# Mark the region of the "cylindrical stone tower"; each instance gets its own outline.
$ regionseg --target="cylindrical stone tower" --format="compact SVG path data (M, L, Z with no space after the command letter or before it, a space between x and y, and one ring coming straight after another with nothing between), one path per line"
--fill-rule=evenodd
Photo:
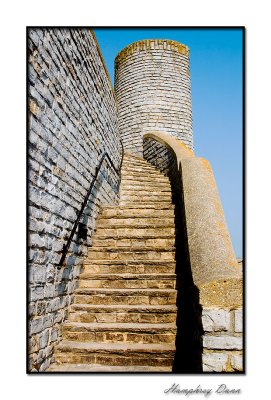
M189 48L181 43L171 40L152 39L135 42L129 45L118 54L115 60L115 91L117 99L120 134L126 151L142 156L143 148L143 134L158 131L180 139L189 148L193 150L192 118L189 64Z

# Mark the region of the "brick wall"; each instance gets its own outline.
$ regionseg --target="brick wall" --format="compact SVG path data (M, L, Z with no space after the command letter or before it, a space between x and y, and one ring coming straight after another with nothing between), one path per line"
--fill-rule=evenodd
M91 244L91 239L99 209L102 204L115 204L118 199L118 190L119 178L110 165L104 164L82 219L88 225L88 236L86 241L75 239L72 243L65 266L58 270L56 266L60 259L62 248L67 239L95 172L95 168L104 151L108 151L114 165L118 168L121 154L115 100L112 87L105 68L95 38L89 29L31 29L28 31L29 91L29 242L29 313L30 319L29 332L30 370L45 370L51 361L53 346L60 338L59 325L66 317L68 306L72 301L83 258L86 254L87 246Z
M243 367L243 351L242 334L243 330L242 315L242 309L221 308L217 307L208 308L204 307L202 313L202 321L204 333L203 340L203 371L227 372L242 371Z
M125 148L131 152L142 156L142 133L157 131L164 132L179 139L190 148L193 148L191 99L189 65L189 48L175 41L161 40L146 40L134 43L122 50L115 59L115 88L118 105L118 112L120 132Z

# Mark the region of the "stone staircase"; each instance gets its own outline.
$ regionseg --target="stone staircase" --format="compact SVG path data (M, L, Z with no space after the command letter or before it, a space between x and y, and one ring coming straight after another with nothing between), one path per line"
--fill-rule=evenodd
M88 256L84 263L84 269L79 278L79 286L75 292L74 304L70 306L68 321L62 325L62 340L55 348L55 362L47 371L76 371L171 372L175 351L176 325L176 299L174 206L172 206L170 180L142 158L125 153L123 163L119 206L104 208L97 222L97 230L93 238L93 246L89 249Z

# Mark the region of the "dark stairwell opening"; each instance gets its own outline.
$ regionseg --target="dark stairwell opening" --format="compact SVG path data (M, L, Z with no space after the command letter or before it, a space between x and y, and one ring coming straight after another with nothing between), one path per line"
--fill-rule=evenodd
M143 155L145 159L157 168L164 174L169 177L172 191L172 201L175 207L175 236L176 268L177 310L177 318L176 351L173 366L173 372L190 374L202 372L202 337L203 333L202 322L202 308L199 302L199 289L194 285L190 261L186 225L185 210L181 171L178 171L177 161L174 152L167 146L151 138L145 138L143 144Z

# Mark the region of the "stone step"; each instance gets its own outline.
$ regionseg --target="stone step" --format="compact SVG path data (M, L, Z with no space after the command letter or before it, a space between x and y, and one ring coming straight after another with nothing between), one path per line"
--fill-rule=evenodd
M163 175L156 167L148 163L140 163L124 160L122 166L122 171L131 170L132 170L138 171L139 170L147 174L150 173L157 173Z
M126 183L133 182L133 181L141 183L147 182L156 184L160 184L164 183L166 184L170 184L170 182L169 177L160 173L154 174L150 176L149 174L139 173L131 173L131 171L128 172L130 173L121 173L121 182Z
M124 161L122 165L122 170L121 168L122 174L125 173L135 172L136 173L141 172L139 173L144 173L145 175L154 174L158 176L165 176L161 171L154 166L150 164L134 163L128 161Z
M152 208L145 209L145 208L128 207L124 207L104 208L100 215L99 219L122 218L132 218L136 217L145 218L174 218L174 209L173 205L168 205L166 209Z
M65 363L63 364L53 364L44 372L107 372L118 373L122 372L129 373L151 373L172 372L172 366L165 367L167 366L160 367L152 366L115 366L109 365L87 364L71 364Z
M155 202L153 203L167 202L171 203L172 201L172 197L171 193L165 193L159 192L153 193L149 192L145 192L145 194L138 192L131 193L127 192L125 193L121 192L120 195L120 203L127 202L134 202L135 205L139 203L145 202L148 203Z
M147 165L145 164L149 165L153 165L152 164L148 162L145 158L141 157L137 157L137 158L124 155L123 160L123 162L128 162L138 164Z
M166 238L171 238L175 236L175 228L169 227L162 227L158 228L148 227L143 227L137 228L131 227L115 228L101 227L97 229L93 239L94 241L95 237L100 239L103 238L128 239L126 238L139 240L141 239Z
M171 203L172 199L171 193L164 193L160 192L160 193L156 192L156 193L149 192L147 191L145 195L141 193L134 192L134 194L130 193L125 194L121 192L120 195L120 201L129 201L127 202L135 201L134 205L137 205L138 201L140 203L162 202L162 201Z
M145 169L141 167L132 167L126 166L128 167L122 167L121 173L121 177L125 178L129 177L130 178L135 177L135 178L144 176L151 180L154 178L159 178L166 177L159 171L154 169L153 171L149 170L148 171Z
M109 276L106 274L94 274L85 272L80 275L79 283L79 287L82 288L130 288L141 289L148 288L165 289L167 288L174 289L176 284L176 275L174 274L132 274L112 274Z
M154 177L147 177L142 175L137 177L133 176L121 176L121 185L147 185L161 187L169 187L170 183L169 178L165 177L166 176Z
M117 233L115 238L109 237L113 235L111 234L108 236L102 236L101 234L93 237L92 243L94 248L100 248L101 251L104 251L107 247L118 249L135 250L147 250L145 249L154 250L173 250L175 245L175 239L174 235L164 235L164 237L152 238L144 237L140 238L136 238L129 239L129 235L117 237Z
M144 157L139 155L137 155L128 151L125 149L124 156L124 158L135 160L144 161L146 161Z
M133 252L130 248L122 247L117 249L114 247L108 247L105 251L98 247L91 247L88 252L87 261L96 260L125 260L127 261L146 260L175 261L175 252L173 249L151 248L146 247L139 250L133 250Z
M149 168L147 168L143 166L133 166L126 164L128 165L123 165L121 169L121 175L122 177L126 176L129 178L134 175L135 176L143 176L143 175L150 178L151 177L156 178L154 177L160 178L164 178L168 180L168 177L161 172L157 169L153 167Z
M122 192L127 191L131 191L142 192L146 192L150 193L154 192L171 193L171 187L169 183L164 183L164 182L159 184L157 183L153 183L149 182L147 183L141 182L132 184L130 183L124 182L126 183L121 183L120 190Z
M156 168L155 165L154 165L146 160L147 159L136 159L128 158L124 157L123 162L123 163L128 164L128 163L132 165L139 166L147 166Z
M75 322L94 322L103 323L105 322L120 323L176 323L176 313L177 309L175 305L101 305L79 304L72 304L70 307L69 320Z
M112 274L113 273L123 273L140 274L145 273L149 274L156 273L174 273L175 271L176 265L175 261L160 261L146 260L142 261L138 260L138 261L105 260L99 259L101 260L86 260L84 263L84 272Z
M140 186L142 187L135 187L131 185L127 185L129 186L122 186L120 189L120 195L123 196L144 196L144 197L149 195L153 196L157 196L162 195L162 196L171 198L172 197L172 193L170 188L168 187L164 187L164 186L152 188L148 185Z
M149 165L153 165L151 164L147 161L147 160L142 157L140 158L136 158L128 157L124 156L123 158L123 162L128 162L136 164Z
M141 174L138 178L134 177L124 176L121 177L121 183L120 188L126 187L132 189L136 186L138 186L140 191L142 188L149 189L147 188L155 189L157 188L158 190L162 189L171 190L171 185L169 179L166 177L161 176L160 179L152 179L152 177L147 180L148 179L140 179L146 177Z
M153 201L145 200L145 202L141 201L137 201L135 204L135 201L131 200L124 201L120 199L119 206L122 207L132 208L143 209L154 209L152 208L161 209L165 209L169 208L172 204L169 200L168 202L163 201L159 201L159 199L158 198L155 202Z
M55 363L48 371L128 371L171 371L175 353L177 300L175 266L175 240L174 209L169 178L141 157L125 154L121 174L120 201L118 207L105 207L98 219L95 234L92 239L93 246L89 249L87 258L84 263L84 272L79 275L79 286L74 293L74 302L69 308L68 321L62 325L62 342L55 346Z
M140 203L138 202L137 204L133 203L129 203L121 204L120 203L118 207L115 208L127 209L126 210L130 209L134 209L136 212L138 209L138 216L140 212L142 209L144 214L144 210L149 210L147 209L156 210L161 210L159 211L166 210L174 210L174 206L172 203L168 202L162 202Z
M128 156L125 154L124 153L123 161L126 162L131 161L129 162L140 163L146 163L151 165L153 165L149 163L145 157L144 159L143 155L141 156L133 155L133 153L131 157L129 153Z
M171 366L172 364L175 352L175 346L171 344L159 344L117 343L96 343L69 341L63 341L55 347L55 354L56 362L58 363L81 364L79 363L118 366L157 366L155 367Z
M126 153L128 154L127 157L125 153L124 158L126 160L130 160L132 162L141 162L146 163L151 165L153 164L150 164L148 160L142 155L143 156L135 155L130 153Z
M124 218L120 216L119 218L99 218L96 225L97 229L98 230L102 228L113 229L128 227L135 228L151 228L155 229L164 228L175 228L174 219L173 217L169 218L159 216L150 218L151 217L142 217L138 218L134 217L126 217Z
M75 304L102 304L106 305L113 304L117 305L120 304L148 304L153 305L176 304L176 290L172 289L125 289L99 288L95 289L85 288L77 288L75 291L75 296L74 300Z
M147 164L136 163L126 162L127 163L123 163L122 170L122 174L124 170L126 174L128 170L134 172L138 172L138 170L141 170L142 173L147 176L149 175L149 173L157 174L158 177L159 175L162 177L166 176L159 170L159 169L152 165L147 163Z
M90 323L68 322L62 325L62 335L63 339L69 341L109 343L119 343L123 342L128 343L163 343L174 344L176 337L176 324L160 324L138 323Z
M159 180L163 180L167 181L168 184L169 182L169 178L161 173L160 171L154 168L152 169L144 167L128 166L124 166L126 167L122 167L121 174L121 179L128 180L133 178L135 179L143 177L147 177L151 184L154 178L158 178Z
M141 161L146 162L148 161L142 156L144 155L138 155L130 152L125 149L124 158L125 159L137 161Z

